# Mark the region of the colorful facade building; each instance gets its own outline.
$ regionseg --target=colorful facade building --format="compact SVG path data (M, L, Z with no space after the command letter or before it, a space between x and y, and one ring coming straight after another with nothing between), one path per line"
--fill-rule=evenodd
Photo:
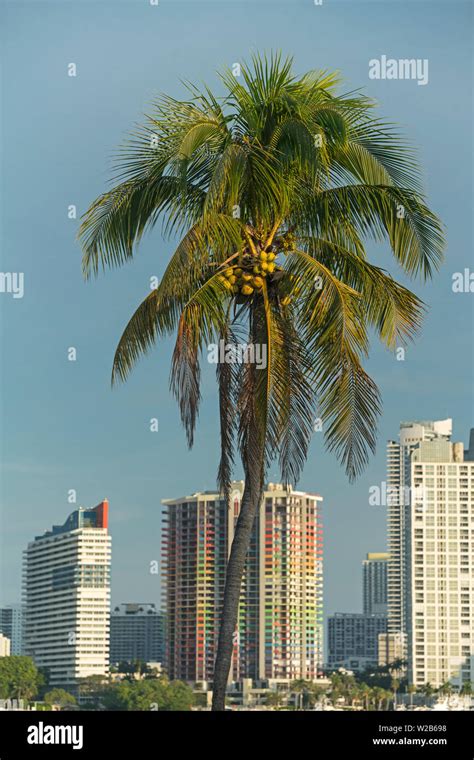
M255 522L243 580L231 675L233 681L245 678L291 680L298 678L314 679L320 674L322 663L322 586L323 582L322 549L321 496L270 483L265 490ZM229 503L217 492L203 492L179 499L164 501L165 519L163 554L167 624L167 669L170 676L190 682L212 681L225 579L226 566L243 493L244 482L233 482Z

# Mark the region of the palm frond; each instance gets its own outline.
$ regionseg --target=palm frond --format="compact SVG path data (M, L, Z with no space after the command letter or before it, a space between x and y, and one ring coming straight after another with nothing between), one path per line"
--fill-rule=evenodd
M316 388L313 380L312 358L296 329L294 316L291 312L291 307L282 310L274 301L272 309L275 323L274 332L278 332L278 350L274 350L272 356L272 387L271 408L269 414L269 443L274 447L273 456L278 451L282 483L294 484L298 482L308 455L308 451L313 432L313 425L316 415Z
M178 402L182 422L185 429L189 448L193 445L195 427L199 409L200 398L199 383L200 378L199 355L202 349L215 342L226 327L227 312L225 308L225 302L228 298L228 292L219 280L219 275L215 274L206 281L191 297L183 309L179 320L177 338L173 354L170 378L170 387Z
M436 216L430 212L422 200L411 191L390 186L368 185L359 184L327 189L318 195L312 195L310 191L300 198L301 208L300 213L304 221L303 235L325 237L326 231L330 234L335 222L351 237L353 230L359 239L370 238L379 241L388 238L395 257L407 273L412 276L420 275L429 279L442 262L444 242L442 228Z
M406 344L414 339L421 326L424 313L426 309L424 303L412 292L397 282L386 272L350 250L327 240L314 238L304 240L308 252L323 264L331 269L338 279L360 293L365 317L370 325L376 328L380 339L390 349Z
M209 270L210 251L222 256L239 248L241 243L242 225L240 221L224 215L212 213L207 216L206 220L193 225L181 241L171 259L157 288L148 295L133 314L122 335L115 353L112 372L112 385L118 380L125 381L136 362L152 348L158 338L170 334L177 326L182 311L198 286L206 281Z
M318 392L319 410L325 426L325 439L329 450L334 452L345 466L348 477L352 481L361 473L368 460L368 450L375 451L376 421L380 411L380 398L376 386L362 368L360 357L367 354L368 344L364 321L361 317L361 295L341 282L322 264L304 252L296 251L292 254L289 266L303 292L303 305L298 316L304 341L312 356L313 380ZM314 276L322 278L322 287L314 290Z

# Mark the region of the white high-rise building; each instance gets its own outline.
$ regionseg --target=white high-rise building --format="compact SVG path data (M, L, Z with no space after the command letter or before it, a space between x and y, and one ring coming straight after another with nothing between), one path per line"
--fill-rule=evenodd
M48 668L50 684L74 691L80 678L91 675L99 675L108 673L109 659L110 576L111 550L111 539L108 533L108 502L105 500L93 509L79 508L71 514L63 525L54 527L28 544L24 554L24 598L26 609L24 640L25 653L33 658L37 666Z
M459 686L474 681L474 462L465 460L463 444L440 439L421 441L410 456L409 480L419 495L412 499L409 523L409 547L408 642L409 680L417 686L429 683L436 688L449 681Z
M11 653L11 644L10 639L2 634L0 634L0 657L9 657Z
M387 447L387 513L388 547L390 558L388 562L387 577L388 629L389 633L407 633L407 608L409 583L408 574L409 569L408 554L410 487L409 481L411 452L422 442L437 439L450 441L452 429L452 419L438 421L404 422L400 424L399 441L389 440Z

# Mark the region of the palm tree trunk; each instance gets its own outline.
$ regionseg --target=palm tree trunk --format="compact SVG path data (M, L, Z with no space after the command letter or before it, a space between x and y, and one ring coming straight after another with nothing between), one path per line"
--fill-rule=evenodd
M233 636L236 628L243 573L255 518L262 497L263 485L262 466L255 463L249 467L245 467L247 475L241 506L227 567L223 607L219 632L218 647L214 670L212 711L221 711L225 709L225 697L233 650Z

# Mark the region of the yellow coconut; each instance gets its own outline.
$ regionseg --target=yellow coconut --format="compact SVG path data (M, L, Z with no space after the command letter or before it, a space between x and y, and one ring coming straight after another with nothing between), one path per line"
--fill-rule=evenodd
M244 285L242 288L242 294L246 295L250 295L254 292L253 288L249 285Z
M271 263L267 264L267 270L270 274L271 273L275 270L275 265L274 263Z
M264 281L262 277L258 276L257 276L255 277L254 277L252 282L255 287L260 288L263 286Z

